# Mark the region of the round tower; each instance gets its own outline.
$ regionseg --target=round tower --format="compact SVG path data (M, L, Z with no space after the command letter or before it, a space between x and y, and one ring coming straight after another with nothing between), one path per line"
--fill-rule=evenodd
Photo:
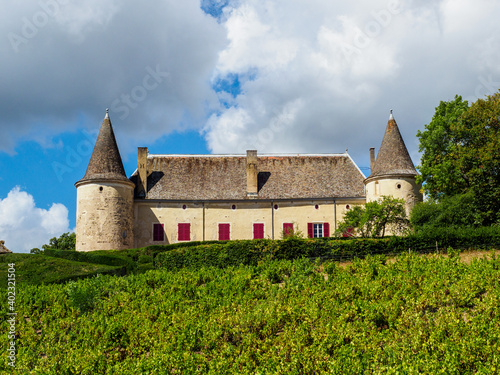
M421 190L421 185L416 183L416 177L418 174L411 159L391 110L390 116L380 149L377 156L376 160L374 160L374 151L371 156L372 161L371 174L364 182L366 187L366 201L368 202L380 199L384 195L404 199L406 203L406 210L408 214L416 203L420 202L424 199Z
M133 227L134 212L133 207L133 201L135 184L127 178L118 148L109 116L106 110L106 115L102 124L85 176L75 184L77 191L76 246L77 251L107 250L132 248L134 244Z

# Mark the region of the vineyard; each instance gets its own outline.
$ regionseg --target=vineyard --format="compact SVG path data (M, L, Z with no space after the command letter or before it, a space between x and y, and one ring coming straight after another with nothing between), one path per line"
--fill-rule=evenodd
M376 374L491 374L500 372L500 258L493 253L469 263L462 262L455 251L448 255L403 255L389 260L384 255L371 256L342 266L334 262L312 262L306 259L265 261L258 264L219 268L213 267L173 270L160 269L122 277L102 275L57 285L18 285L16 294L17 324L17 359L15 373L30 374ZM0 369L5 373L13 373L3 360ZM6 317L7 305L3 302L1 314ZM2 320L2 332L8 331L7 323Z

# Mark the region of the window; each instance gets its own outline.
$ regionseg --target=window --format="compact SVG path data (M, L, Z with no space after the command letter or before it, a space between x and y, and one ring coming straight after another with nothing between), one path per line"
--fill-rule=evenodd
M165 237L164 230L164 224L156 223L154 223L153 226L153 241L160 242L164 241Z
M308 237L310 238L314 238L329 237L329 223L308 223Z
M179 223L178 226L178 241L189 241L191 240L190 233L190 223Z
M292 235L293 235L294 231L293 227L293 223L283 223L283 236L286 237Z
M264 223L254 223L253 226L253 239L263 239L264 237Z
M226 223L221 223L218 225L219 233L219 241L230 240L230 224Z

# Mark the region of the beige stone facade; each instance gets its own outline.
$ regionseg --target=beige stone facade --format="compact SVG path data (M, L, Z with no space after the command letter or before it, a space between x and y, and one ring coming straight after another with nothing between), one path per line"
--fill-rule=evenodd
M309 223L323 224L328 223L329 235L333 235L339 222L347 210L356 205L364 204L365 198L341 199L280 201L257 201L195 202L186 201L178 202L161 202L136 201L134 205L135 228L134 226L135 240L134 247L142 247L151 245L175 243L179 241L179 224L190 224L190 241L219 240L219 224L229 224L229 239L252 239L256 236L254 224L263 224L263 238L274 239L282 238L284 224L293 224L294 231L298 230L307 236ZM160 240L154 240L154 224L163 224L164 237Z
M376 161L375 152L371 149L371 174L367 179L348 154L299 154L259 155L255 149L241 155L150 155L146 147L138 147L138 168L129 179L125 174L109 117L105 117L85 177L75 184L77 188L77 251L85 251L107 249L122 249L189 241L228 240L261 238L278 239L292 228L309 237L333 236L347 210L387 195L405 199L408 212L421 198L420 187L414 182L417 174L394 120L392 113Z

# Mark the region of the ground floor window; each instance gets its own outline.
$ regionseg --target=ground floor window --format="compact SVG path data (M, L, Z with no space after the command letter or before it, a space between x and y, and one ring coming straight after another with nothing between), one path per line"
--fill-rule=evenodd
M218 226L218 238L220 241L229 240L230 240L230 224L228 223L220 223Z
M264 237L264 224L262 223L254 223L253 226L253 239L263 239Z
M308 223L308 237L311 238L315 238L328 237L330 236L329 231L329 223Z
M163 242L165 238L164 225L165 224L158 223L154 223L153 226L153 241L158 242Z
M190 231L190 223L178 223L178 241L189 241L191 240Z
M293 235L294 231L293 227L293 223L283 223L283 236L285 237Z

